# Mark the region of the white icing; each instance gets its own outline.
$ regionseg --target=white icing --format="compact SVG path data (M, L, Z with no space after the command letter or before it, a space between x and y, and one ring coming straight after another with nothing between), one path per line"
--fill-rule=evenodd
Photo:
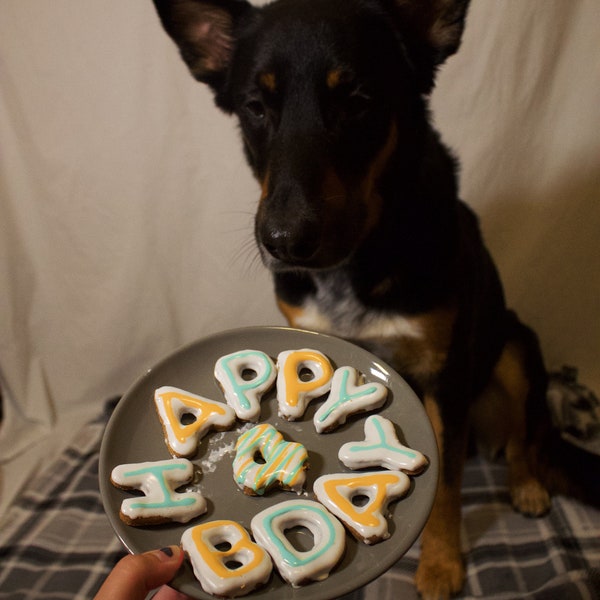
M390 502L405 495L410 487L410 480L407 475L399 471L382 471L378 472L329 474L320 477L314 482L313 490L318 500L343 522L357 539L361 540L368 544L376 543L389 537L388 525L385 513ZM355 503L352 501L361 497L367 497L366 504Z
M189 557L195 575L205 592L218 596L235 597L247 595L268 581L272 569L272 564L269 554L262 548L251 540L247 531L236 522L224 520L205 523L186 530L181 537L182 547Z
M120 465L114 468L111 474L111 481L119 487L126 489L138 489L144 493L144 497L126 498L121 504L121 514L126 522L139 520L144 521L150 520L156 523L160 522L175 521L185 523L193 518L207 511L207 502L200 492L189 492L179 493L174 490L193 480L194 466L188 459L171 459L161 461L137 463Z
M214 373L217 380L221 386L227 402L235 411L240 420L256 422L260 415L260 401L263 395L273 384L277 376L277 372L274 364L270 357L263 352L255 350L243 350L219 358L215 365ZM253 377L249 378L244 377L245 373L254 373Z
M377 415L372 415L366 419L364 426L365 438L364 442L350 442L343 445L339 450L338 457L343 464L349 468L354 469L381 467L392 470L398 470L410 473L420 473L428 464L428 460L422 453L401 444L398 439L392 422L385 418Z
M319 503L308 500L291 500L274 505L258 513L251 521L251 529L256 541L268 551L283 579L297 587L311 581L319 581L325 579L341 558L345 548L345 538L344 529L340 522ZM295 548L286 536L285 531L295 527L305 527L312 533L314 544L312 548L302 551Z
M349 415L378 408L384 404L387 396L387 388L379 382L370 382L361 384L362 376L354 367L344 366L337 369L334 373L331 384L331 390L325 403L319 408L314 417L314 426L319 433L333 429L344 423Z

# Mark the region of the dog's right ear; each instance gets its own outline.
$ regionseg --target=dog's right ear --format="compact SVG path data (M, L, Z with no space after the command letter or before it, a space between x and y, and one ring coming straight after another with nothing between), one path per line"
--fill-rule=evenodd
M196 79L211 86L217 95L217 103L235 45L235 30L240 18L254 7L245 0L153 0L164 28L179 48L182 57Z

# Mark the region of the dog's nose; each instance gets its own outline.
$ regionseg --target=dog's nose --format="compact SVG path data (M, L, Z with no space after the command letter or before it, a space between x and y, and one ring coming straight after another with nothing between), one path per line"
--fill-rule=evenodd
M272 256L277 259L292 265L301 265L310 261L317 253L319 246L319 237L315 230L309 227L305 227L300 231L295 231L276 228L265 228L261 235L261 241L266 251Z

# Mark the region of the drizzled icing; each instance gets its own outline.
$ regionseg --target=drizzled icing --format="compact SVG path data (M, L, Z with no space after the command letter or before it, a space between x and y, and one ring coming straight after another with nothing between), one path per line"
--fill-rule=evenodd
M193 478L194 466L188 459L173 459L160 461L126 464L115 467L111 474L111 482L118 487L125 489L138 489L144 493L144 497L128 498L122 501L120 513L122 519L130 525L173 521L185 523L207 511L206 501L200 492L190 492L180 493L175 490L182 485L190 482Z
M327 578L344 553L345 542L344 525L358 539L370 545L390 537L385 511L389 503L407 493L411 483L405 473L417 474L427 466L428 461L421 453L402 445L396 436L393 422L375 414L364 421L365 440L344 444L339 451L339 459L349 468L384 467L390 470L365 473L322 475L311 488L319 502L300 500L279 503L257 514L251 523L256 544L244 528L234 521L220 520L190 528L182 535L182 545L204 590L217 596L232 597L246 595L268 581L274 562L284 580L295 586ZM225 434L216 435L210 442L202 465L204 472L214 471L217 462L235 451L233 466L234 481L248 495L260 495L275 486L301 494L305 485L308 454L303 444L286 441L278 430L268 423L253 425L260 417L262 397L276 381L279 415L290 421L302 418L311 400L329 394L315 413L313 421L318 434L329 431L346 422L348 415L380 407L385 403L388 389L379 382L365 382L359 371L347 365L334 370L328 358L318 350L305 349L280 352L276 366L266 353L255 350L244 350L221 357L215 364L214 374L228 403L214 401L177 388L165 386L155 390L155 402L169 451L176 457L190 456L195 453L200 440L211 428L220 431L231 428L237 417L247 422L239 430L236 444ZM170 521L186 522L207 511L207 503L195 484L182 487L192 481L194 468L190 461L178 458L172 460L122 465L113 470L113 482L118 488L142 490L144 496L123 500L120 517L130 525L150 525ZM309 529L313 542L309 550L300 550L288 531L297 527ZM300 433L302 425L292 428Z
M261 547L252 541L247 531L235 521L219 520L198 525L186 530L181 537L182 547L189 557L196 577L206 592L220 596L235 597L248 594L268 580L272 570L272 563L269 554ZM235 568L229 566L235 564Z
M235 411L224 403L210 400L175 387L164 386L156 390L154 399L156 408L165 434L165 441L172 455L180 457L189 457L195 453L200 439L212 428L222 430L231 427L235 421ZM185 414L191 414L194 418L194 422L187 424L183 424L182 419Z
M258 513L251 521L252 532L257 542L267 549L282 577L294 586L299 586L309 581L325 579L343 555L345 544L344 530L340 522L319 503L307 500L292 500L277 504ZM305 551L297 550L286 536L285 531L298 526L306 527L312 534L314 542L313 547Z
M258 420L260 415L260 401L262 396L273 384L277 376L275 365L268 355L263 352L255 350L242 350L222 357L217 360L214 371L215 377L221 386L227 402L235 411L239 419L254 422ZM249 378L243 376L250 374Z
M240 436L236 445L236 455L233 462L234 480L247 493L254 495L263 495L267 489L274 485L279 485L286 489L301 493L305 480L305 469L308 456L305 447L299 443L285 441L281 433L270 424L262 424L254 427ZM265 462L261 464L255 460L257 452L261 454Z
M386 418L376 415L372 415L366 419L364 426L365 438L364 442L350 442L343 445L340 449L338 455L341 462L349 468L354 469L373 467L383 467L387 469L404 471L410 473L419 473L427 466L428 460L422 453L405 446L399 442L395 432L393 423Z
M295 420L301 418L311 400L321 396L330 389L333 372L333 368L328 358L318 350L303 349L280 352L277 361L279 371L277 377L277 393L279 408L279 415L288 420ZM303 370L310 372L311 376L308 380L302 377Z
M319 408L314 417L314 425L318 433L331 430L346 422L347 417L352 414L378 408L385 402L387 395L387 388L379 382L359 383L362 378L357 370L348 366L344 366L337 369L333 375L330 393L325 403Z
M410 486L410 481L407 475L399 471L387 471L349 474L343 473L320 476L315 482L313 488L316 498L344 523L357 539L361 540L368 544L375 543L389 537L388 525L384 512L391 501L406 494ZM360 497L365 497L369 500L363 505L357 505L352 501Z

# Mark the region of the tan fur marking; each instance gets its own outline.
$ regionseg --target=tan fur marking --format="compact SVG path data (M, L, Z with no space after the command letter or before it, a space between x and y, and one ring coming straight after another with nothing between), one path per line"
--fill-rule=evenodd
M382 199L380 195L376 190L376 185L397 146L397 128L396 123L392 121L386 142L372 162L369 168L367 175L363 181L361 187L361 196L364 200L367 210L367 216L365 232L369 232L380 218L382 203Z
M490 383L472 408L470 416L480 452L490 458L495 458L504 449L508 466L509 488L513 505L518 511L529 515L538 516L545 513L550 505L549 495L534 474L534 469L531 459L535 457L537 447L528 445L526 438L526 405L529 392L529 386L521 350L516 344L508 343L504 349L495 367Z
M395 364L399 365L401 372L409 374L422 383L426 383L428 379L436 376L444 366L450 345L457 309L452 306L437 309L411 319L416 327L422 334L417 338L403 338L398 344L394 356Z
M289 304L278 298L277 297L276 302L279 309L288 322L290 326L295 327L301 327L299 320L303 317L304 311L302 307Z
M268 170L266 174L264 177L261 182L261 192L260 201L262 202L268 196L269 192L269 191L270 174Z
M260 74L258 80L260 85L269 92L274 93L277 87L275 74L271 72L265 72Z
M332 90L339 86L342 80L342 73L341 69L331 69L327 74L326 82L328 88Z
M439 477L434 506L423 533L421 556L415 580L418 589L425 598L446 598L462 589L465 573L460 551L460 478L452 488L445 484L442 477ZM433 397L426 395L424 399L425 409L432 424L440 452L440 474L444 469L443 458L444 429L437 402ZM461 460L460 456L455 460Z
M529 384L525 370L524 361L520 348L514 344L508 343L504 349L494 371L494 380L502 389L506 398L505 412L510 420L510 426L505 450L509 471L509 486L513 504L516 509L525 514L537 516L546 513L550 506L549 494L533 474L528 459L528 450L526 442L526 404L529 391Z

